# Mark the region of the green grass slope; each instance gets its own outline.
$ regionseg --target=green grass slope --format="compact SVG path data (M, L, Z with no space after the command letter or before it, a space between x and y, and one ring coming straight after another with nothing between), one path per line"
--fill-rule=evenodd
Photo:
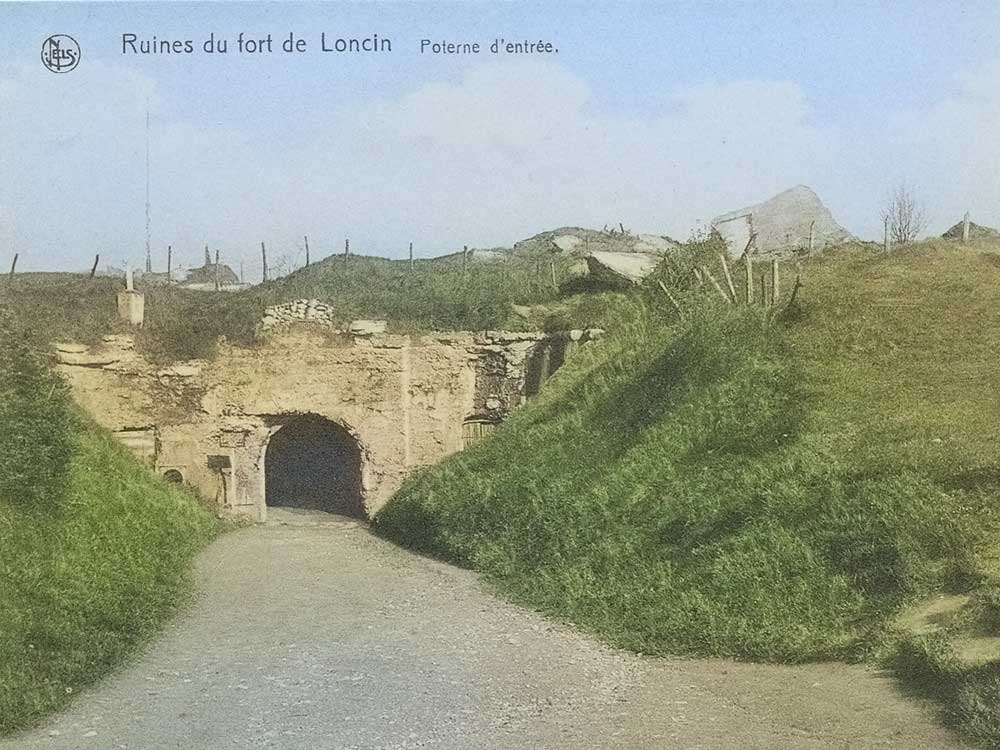
M161 482L107 435L71 408L66 390L2 317L0 321L0 585L0 734L27 726L66 702L78 691L102 677L160 629L163 623L188 594L191 557L214 535L215 520L190 494Z
M502 263L469 262L466 267L456 258L416 261L411 271L410 262L372 257L330 257L284 277L237 293L216 294L164 287L153 288L147 292L147 320L137 344L154 358L163 361L211 356L220 335L232 342L251 346L258 336L257 326L267 306L298 299L316 299L331 306L337 322L344 326L354 319L367 318L387 319L391 331L466 330L525 326L529 325L512 314L512 304L530 304L555 298L558 290L552 287L550 263L519 258ZM560 261L556 279L565 278L565 263Z
M650 654L684 653L786 661L863 657L886 642L901 607L939 591L964 591L985 601L996 595L1000 571L992 563L1000 504L1000 390L995 354L1000 348L1000 265L990 246L968 249L942 242L924 244L884 256L863 248L847 248L806 264L798 306L772 322L758 309L724 305L710 295L686 294L687 318L677 322L664 295L653 290L623 300L608 322L609 337L583 349L551 380L539 398L515 415L492 439L412 477L376 521L380 533L412 547L474 568L519 602L580 624L617 644Z
M415 261L412 270L408 261L362 256L330 257L283 277L237 293L217 293L187 290L174 286L138 287L145 292L145 325L136 338L138 347L158 362L212 357L220 336L240 345L252 345L258 337L258 324L267 306L302 298L317 299L330 305L341 325L360 318L388 319L391 331L472 330L531 327L534 323L512 315L513 304L528 305L557 299L561 286L574 283L569 274L570 259L545 255L512 257L502 262L471 261L464 265L459 257ZM60 340L94 343L104 334L128 330L117 318L115 294L124 287L121 279L83 277L66 274L22 274L0 284L0 295L16 314L31 324L33 339L41 347ZM60 305L41 304L39 300L60 299Z

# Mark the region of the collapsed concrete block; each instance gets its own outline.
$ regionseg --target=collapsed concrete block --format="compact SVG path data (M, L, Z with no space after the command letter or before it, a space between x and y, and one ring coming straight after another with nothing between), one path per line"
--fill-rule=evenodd
M355 335L369 335L385 333L387 329L387 321L383 320L355 320L350 323L349 332Z

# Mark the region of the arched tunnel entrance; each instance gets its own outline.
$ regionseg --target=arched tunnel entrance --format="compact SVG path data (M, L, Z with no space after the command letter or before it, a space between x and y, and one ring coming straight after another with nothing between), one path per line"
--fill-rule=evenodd
M271 437L266 449L265 460L265 501L267 506L317 510L361 518L366 518L363 499L361 450L357 441L344 427L317 415L304 415L293 419L278 429Z

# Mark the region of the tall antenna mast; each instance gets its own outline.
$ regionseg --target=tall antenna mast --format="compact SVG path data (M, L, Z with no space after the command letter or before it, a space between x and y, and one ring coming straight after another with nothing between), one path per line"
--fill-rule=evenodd
M146 240L145 244L146 254L146 264L145 269L148 274L152 271L150 231L150 117L148 107L146 113L146 146L145 159L146 173L145 196L145 220Z

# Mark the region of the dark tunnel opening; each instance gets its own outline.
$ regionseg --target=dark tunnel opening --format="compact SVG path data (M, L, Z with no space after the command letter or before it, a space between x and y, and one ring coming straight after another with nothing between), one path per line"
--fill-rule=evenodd
M361 451L356 439L343 427L327 419L314 415L305 415L291 420L271 436L265 454L265 501L268 506L316 510L360 518L366 518L363 500Z

